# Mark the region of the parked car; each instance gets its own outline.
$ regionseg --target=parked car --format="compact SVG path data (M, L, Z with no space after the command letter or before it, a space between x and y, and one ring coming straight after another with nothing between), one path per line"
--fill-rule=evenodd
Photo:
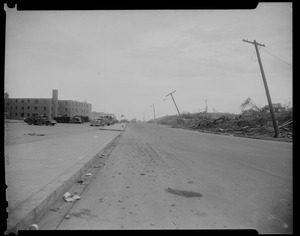
M100 118L95 119L91 120L90 125L91 126L101 126L101 123L102 119Z
M46 116L33 115L32 117L29 117L24 120L27 124L32 125L45 125L49 126L47 125L53 126L58 123L53 119L48 119L48 117Z
M82 124L83 122L83 120L78 116L74 116L72 119L72 123L78 123Z

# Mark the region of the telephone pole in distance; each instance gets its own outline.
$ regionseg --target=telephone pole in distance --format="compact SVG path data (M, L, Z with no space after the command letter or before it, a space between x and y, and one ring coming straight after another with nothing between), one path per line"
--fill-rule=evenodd
M260 68L262 76L265 89L269 106L270 111L274 128L275 135L273 136L277 139L279 134L278 127L275 116L273 108L273 104L272 103L270 94L267 83L263 68L259 52L257 44L258 45L264 47L266 46L263 44L257 43L255 39L253 42L243 39L243 41L249 43L254 44L257 55L258 61Z
M179 115L180 117L180 113L178 108L176 104L172 94L175 92L176 92L176 90L166 95L166 97L170 95L171 95L171 96L176 108Z

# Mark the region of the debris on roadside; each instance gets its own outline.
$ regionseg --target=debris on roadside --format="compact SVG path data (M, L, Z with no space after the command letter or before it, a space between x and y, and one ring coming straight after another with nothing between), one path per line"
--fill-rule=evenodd
M84 180L77 180L77 183L82 184L84 183Z
M66 192L63 196L64 199L69 197L70 196L72 195L68 192Z
M88 176L92 176L92 173L87 173L84 175Z
M31 230L38 230L39 229L37 224L33 224L31 225L30 225L28 229Z
M77 195L73 195L72 198L72 199L77 200L81 199L81 196Z
M212 133L219 133L232 136L244 136L260 138L269 138L274 137L274 129L270 113L260 112L253 112L253 111L238 115L226 113L196 113L192 114L188 113L180 116L168 116L158 119L156 123L169 126L173 128L180 128ZM286 141L292 141L293 137L293 122L292 111L286 111L284 112L276 113L276 119L278 124L279 134L279 139Z
M72 195L68 192L67 192L63 195L63 199L67 202L73 202L73 201L81 199L82 198L78 195Z
M68 213L65 217L66 219L70 219L71 217Z
M60 210L60 208L50 208L50 211L56 212Z
M101 153L100 158L106 158L108 156L106 154L102 154Z

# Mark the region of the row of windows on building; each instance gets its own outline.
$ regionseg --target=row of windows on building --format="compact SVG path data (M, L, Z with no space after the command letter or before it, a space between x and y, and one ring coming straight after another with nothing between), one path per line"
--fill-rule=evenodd
M86 103L77 102L73 101L65 101L65 103L64 101L65 105L69 105L67 104L70 102L70 104L76 105L77 107L77 105L86 107L89 105ZM39 100L38 99L34 99L34 103L39 103ZM18 99L14 99L14 102L17 103L18 103L19 100ZM25 100L23 99L22 98L21 103L25 103ZM27 103L30 103L31 99L27 99ZM48 100L44 100L44 103L48 102L46 101Z
M35 105L34 110L38 110L38 106L37 108ZM15 110L18 110L18 106L15 106ZM27 106L27 108L29 111L31 107L29 106ZM24 110L24 106L23 107L22 105L21 110ZM46 111L47 107L44 107L44 111ZM10 110L13 110L13 108L11 105ZM51 108L52 108L52 107L51 106Z
M77 112L79 110L76 108L74 109L73 107L72 110L73 111ZM81 108L81 112L87 113L88 111L86 110L82 110ZM36 106L35 105L34 110L38 110L38 107ZM43 107L43 110L46 111L47 109L47 107ZM32 108L29 106L27 106L27 109L29 110ZM18 110L18 106L15 106L15 110ZM10 110L13 110L13 108L14 107L10 106ZM24 106L23 107L22 105L21 110L24 110ZM68 108L65 108L66 113L68 110ZM51 107L52 112L53 111L53 107Z
M24 117L25 115L25 113L20 113L20 117ZM27 117L30 117L32 114L31 113L27 113ZM19 117L19 113L15 113L15 116L18 117ZM45 114L44 113L44 115L45 115Z
M13 102L18 103L19 100L18 99L14 99L13 101L12 99L12 102L15 101ZM39 100L38 99L34 99L34 103L39 103ZM30 103L31 101L31 99L27 99L27 103ZM22 98L21 103L25 103L25 100L23 99ZM46 101L48 100L44 100L44 103L48 102Z

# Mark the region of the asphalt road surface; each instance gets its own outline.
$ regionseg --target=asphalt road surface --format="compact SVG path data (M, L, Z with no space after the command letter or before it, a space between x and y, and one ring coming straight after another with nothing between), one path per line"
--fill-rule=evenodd
M259 140L226 136L209 134L165 127L151 124L136 123L128 125L124 133L103 164L92 176L89 184L85 186L80 199L72 203L62 201L56 204L42 220L39 224L40 229L91 229L95 230L99 229L257 229L259 233L292 233L293 229L292 154L292 143ZM75 191L80 185L73 187L70 192Z

